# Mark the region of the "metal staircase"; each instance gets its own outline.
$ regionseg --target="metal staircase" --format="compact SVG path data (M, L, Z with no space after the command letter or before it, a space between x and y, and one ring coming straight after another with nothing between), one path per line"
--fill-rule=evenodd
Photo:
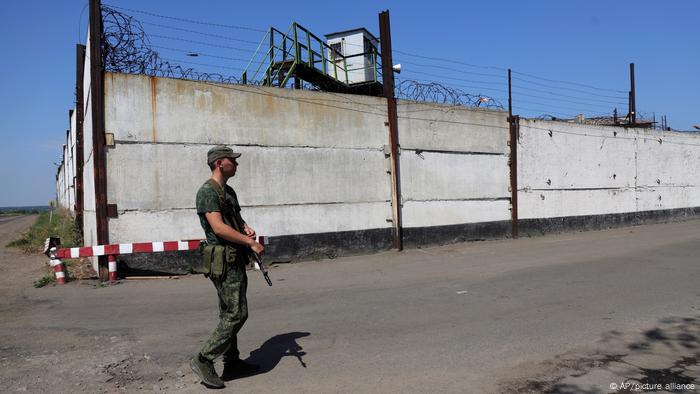
M304 81L319 90L333 92L382 96L380 56L373 47L370 52L349 56L345 56L331 47L299 24L293 23L286 34L274 28L270 28L258 47L255 54L244 71L241 80L244 84L251 84L284 88L288 87L301 88ZM348 74L354 71L370 69L370 73L374 77L362 82L352 82ZM368 58L367 67L348 69L348 58L362 56Z

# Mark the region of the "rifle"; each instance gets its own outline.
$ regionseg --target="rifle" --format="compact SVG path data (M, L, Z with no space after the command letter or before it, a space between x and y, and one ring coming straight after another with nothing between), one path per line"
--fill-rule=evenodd
M267 267L263 264L261 257L257 253L250 249L251 254L254 259L254 269L261 271L268 285L272 287L272 282L269 276ZM259 240L260 244L264 244L264 237L260 235Z

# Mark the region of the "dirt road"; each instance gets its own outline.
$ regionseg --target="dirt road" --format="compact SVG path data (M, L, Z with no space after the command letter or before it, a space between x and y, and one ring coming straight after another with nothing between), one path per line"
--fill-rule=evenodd
M17 249L5 247L8 243L17 239L23 231L27 231L32 224L37 220L38 215L22 215L20 216L12 216L0 217L0 269L3 273L0 277L0 302L11 301L15 301L14 299L8 300L8 297L16 297L15 290L27 287L27 281L31 288L32 281L37 279L42 276L44 271L43 266L45 262L35 256L28 256L21 253Z
M138 358L132 353L138 346L137 342L123 336L114 336L107 332L83 331L77 323L73 331L53 327L77 318L60 312L53 314L49 313L55 306L66 307L59 292L46 296L53 288L33 288L33 282L47 273L47 259L41 255L26 255L15 248L7 248L6 244L16 239L33 224L38 215L0 217L0 312L0 391L8 392L57 393L87 392L124 392L114 383L115 379L133 383L137 389L143 380L158 382L162 376L167 376L161 368L151 366L141 353ZM94 282L74 283L67 285L91 290ZM81 318L90 320L90 312L84 309ZM152 390L153 384L148 384L148 389Z
M700 264L700 219L686 222L526 239L471 243L278 266L271 270L274 286L269 289L258 272L249 272L250 317L239 339L242 354L263 367L261 374L228 382L224 392L268 393L274 391L314 393L342 392L569 393L652 392L691 393L700 383ZM0 387L6 392L204 392L187 366L188 358L196 352L216 324L216 298L210 282L199 275L173 280L128 281L105 287L86 282L36 289L30 283L43 273L44 257L27 257L0 247L2 298L0 302ZM6 239L31 224L30 217L0 224L0 234ZM643 384L677 384L666 390L642 390Z
M130 391L137 389L152 390L168 376L167 371L150 362L145 352L140 351L139 340L129 336L118 330L82 330L80 320L91 321L90 310L83 310L80 318L56 309L72 307L61 296L60 289L50 287L35 289L32 283L47 273L47 258L41 255L27 255L15 248L6 248L7 243L16 239L36 221L37 215L0 218L0 323L0 392L58 393L88 392L93 393L124 392L126 386L130 383ZM90 297L94 288L101 288L96 281L73 282L68 285L82 292L81 297ZM72 329L58 328L61 324L70 324Z

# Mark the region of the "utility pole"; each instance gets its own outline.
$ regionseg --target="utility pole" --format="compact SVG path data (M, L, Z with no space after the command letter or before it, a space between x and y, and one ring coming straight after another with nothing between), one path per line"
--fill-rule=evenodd
M403 249L401 198L400 177L398 121L396 100L394 89L394 76L391 43L390 23L389 10L379 13L380 38L382 65L382 74L384 95L387 101L388 111L389 142L390 150L389 154L391 169L391 186L392 222L393 226L392 247L399 251Z
M512 111L512 73L511 69L508 69L508 112L509 134L510 159L509 160L510 175L511 209L512 235L513 238L518 238L519 234L518 203L517 167L517 150L519 118L518 116L514 117Z
M636 109L635 86L634 63L630 63L630 82L629 103L630 123L633 127L636 123Z
M95 183L96 238L97 244L104 245L109 243L107 211L106 159L105 154L104 89L104 68L102 56L102 31L103 33L101 0L90 0L89 6L90 18L90 46L89 50L91 83L90 84L90 96L92 112L92 127L94 175ZM106 256L100 256L98 260L99 270L98 274L102 282L108 280L108 268Z

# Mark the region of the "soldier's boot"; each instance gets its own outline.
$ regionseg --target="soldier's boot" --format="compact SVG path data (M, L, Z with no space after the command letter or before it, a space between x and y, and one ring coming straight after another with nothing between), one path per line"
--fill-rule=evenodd
M214 366L212 362L203 358L201 355L197 354L196 356L192 358L190 365L192 370L200 379L203 384L208 387L213 388L221 388L225 387L224 383L219 377L216 373Z
M248 363L240 359L237 358L232 360L226 360L224 363L224 368L221 377L222 380L227 381L234 379L237 377L247 376L255 374L260 371L260 366L255 364Z

